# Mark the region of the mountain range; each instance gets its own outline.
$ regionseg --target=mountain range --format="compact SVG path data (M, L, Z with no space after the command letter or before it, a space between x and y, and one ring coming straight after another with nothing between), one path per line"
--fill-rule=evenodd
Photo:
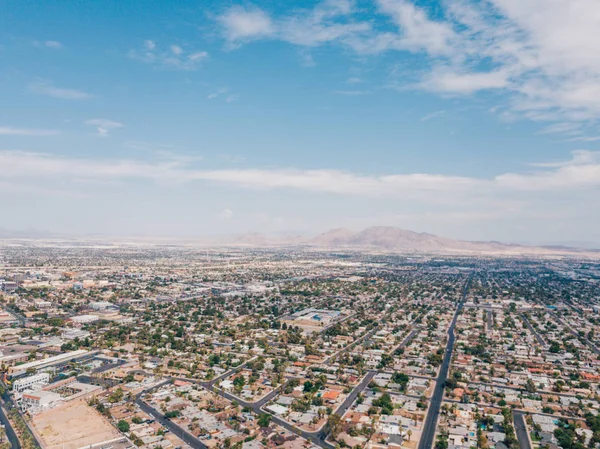
M537 255L593 253L600 257L600 251L562 246L532 246L516 244L510 244L493 241L470 241L446 238L427 233L421 233L388 226L376 226L367 228L361 231L354 231L344 228L333 229L311 238L293 237L270 238L262 234L248 234L237 236L234 241L229 240L228 244L249 245L296 245L323 248L369 249L396 252L424 252L447 253L484 254L504 254L511 255L530 254Z
M333 229L316 236L308 236L295 234L273 235L258 233L183 238L171 237L139 237L82 236L74 238L37 230L33 230L17 232L0 229L0 239L17 240L33 240L58 239L66 241L74 240L82 242L89 241L120 243L153 244L177 244L209 246L273 247L289 246L309 248L380 251L401 253L406 252L499 255L537 255L541 256L564 255L576 255L600 258L600 249L595 249L589 244L584 246L550 245L536 246L504 243L493 241L471 241L446 238L427 233L421 233L388 226L375 226L359 231L342 228Z

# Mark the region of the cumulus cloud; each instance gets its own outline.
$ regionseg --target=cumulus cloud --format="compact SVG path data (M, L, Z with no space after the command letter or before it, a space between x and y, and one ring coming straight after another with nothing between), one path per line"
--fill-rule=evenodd
M453 43L456 39L456 35L451 25L444 22L434 21L429 18L425 10L406 0L377 0L380 11L391 18L397 26L399 31L398 35L382 33L376 38L380 43L381 49L393 48L398 49L406 49L418 51L425 51L433 55L446 55L453 52Z
M354 2L342 0L321 2L312 9L297 9L285 14L273 14L257 8L232 7L217 18L227 42L237 45L260 39L276 39L303 47L312 47L325 44L338 44L364 56L369 54L407 52L423 54L429 70L412 72L420 81L409 85L442 94L469 95L482 91L501 90L508 95L511 114L533 120L556 122L573 122L598 119L600 115L600 53L596 50L600 38L600 3L595 0L459 0L443 3L434 13L415 0L373 0L375 15L366 19ZM393 85L407 85L405 72Z
M223 27L226 38L231 42L236 42L242 40L250 40L270 36L275 32L274 26L268 14L260 9L256 8L245 8L240 6L236 6L231 8L219 17L219 21Z
M354 37L370 30L370 25L365 22L360 22L344 19L355 10L352 2L343 0L331 0L324 2L313 9L307 9L300 12L283 17L274 19L265 11L256 7L246 8L235 6L224 12L218 19L225 37L229 43L236 45L250 41L269 38L279 39L296 45L312 47L339 40Z

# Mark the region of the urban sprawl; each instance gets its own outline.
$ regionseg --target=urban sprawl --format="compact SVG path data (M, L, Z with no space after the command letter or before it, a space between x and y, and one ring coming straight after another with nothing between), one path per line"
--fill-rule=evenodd
M545 258L394 254L296 248L258 249L237 247L197 248L175 245L109 244L56 241L6 241L0 244L0 360L1 370L0 447L65 449L186 448L261 449L265 448L472 449L579 449L600 447L600 262L565 257Z

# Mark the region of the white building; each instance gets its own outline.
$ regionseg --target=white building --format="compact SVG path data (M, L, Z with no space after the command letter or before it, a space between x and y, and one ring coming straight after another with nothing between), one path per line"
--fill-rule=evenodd
M102 311L114 309L118 309L118 307L111 303L107 301L98 301L96 302L92 302L91 301L90 306L93 310Z
M73 340L76 338L80 338L78 339L82 340L91 335L89 331L85 331L80 329L65 329L61 334L62 339L67 340Z
M27 370L40 370L52 368L59 365L78 360L85 357L90 357L90 358L98 353L98 351L89 351L81 349L74 351L65 353L19 365L9 367L8 372L9 376L20 376L27 373Z
M13 386L13 391L17 392L21 392L25 390L36 390L49 383L50 377L50 373L41 373L19 379L14 381Z
M32 414L35 414L53 407L63 402L63 400L60 394L54 392L40 390L33 393L24 393L21 400L21 406L22 410L27 411Z
M99 317L96 315L78 315L80 316L75 316L71 317L71 321L77 324L85 324L94 322L99 320Z
M39 301L35 301L35 306L39 309L47 309L52 307L52 302L48 301L40 300Z

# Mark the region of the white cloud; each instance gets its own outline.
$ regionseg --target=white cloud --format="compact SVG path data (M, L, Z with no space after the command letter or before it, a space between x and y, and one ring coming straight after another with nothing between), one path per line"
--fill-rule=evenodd
M163 51L159 49L155 41L151 40L145 40L141 48L130 50L128 56L134 60L166 68L180 70L196 70L205 60L209 58L209 53L205 51L200 51L196 50L190 51L179 45L173 44Z
M268 14L257 8L248 9L238 6L231 8L219 17L219 21L223 27L227 39L231 42L236 42L242 40L247 40L260 38L272 35L274 32L274 26Z
M79 90L67 88L60 88L47 81L38 81L28 85L30 91L37 94L58 98L70 100L83 100L95 97L92 94Z
M191 62L199 62L204 60L208 58L209 56L208 52L204 51L197 51L199 52L194 52L188 55L188 60Z
M418 194L433 201L442 197L467 197L476 196L492 198L497 195L522 192L577 192L583 189L600 189L600 152L580 151L574 152L571 160L566 161L536 164L534 171L525 173L503 173L491 178L478 178L423 173L403 174L366 175L331 169L225 169L217 170L192 168L190 159L167 155L156 161L146 161L122 159L114 160L71 158L65 158L47 154L16 151L0 151L0 164L3 168L0 178L11 179L40 179L57 177L95 180L118 179L150 179L162 182L182 183L197 181L209 181L255 189L288 189L359 196L392 196L401 197Z
M419 84L422 89L445 93L462 94L470 94L481 90L505 88L508 85L507 74L499 71L493 72L482 72L478 73L472 72L468 73L457 73L450 71L441 70L432 72Z
M60 42L51 40L49 40L44 42L44 45L49 48L54 49L59 49L63 48L63 46Z
M112 129L116 129L124 127L122 123L111 120L105 119L90 119L85 122L86 126L87 125L96 127L96 131L97 131L96 135L100 137L106 137Z
M10 127L5 127L0 127L0 135L17 136L55 136L61 134L60 130L42 129L22 128Z
M600 141L600 136L594 135L596 136L584 136L576 137L565 140L565 142L595 142Z
M311 10L304 10L275 20L266 12L256 7L246 8L236 6L229 9L218 18L225 37L230 44L237 45L244 42L269 38L279 39L297 45L312 47L339 40L350 38L365 33L371 29L369 23L342 19L354 12L353 2L342 0L330 0L322 3Z
M596 152L582 151L573 152L573 157L571 161L547 164L536 164L540 167L547 167L553 169L540 171L530 174L518 174L510 173L497 176L495 180L500 187L507 187L522 191L557 191L575 188L579 189L586 188L596 188L600 187L600 153Z
M230 209L227 208L223 210L218 214L218 217L224 220L227 220L232 218L234 214L234 212Z
M435 14L414 0L373 0L377 14L366 19L352 1L323 1L312 9L298 9L286 14L271 15L261 9L233 7L218 18L228 43L239 44L258 39L276 39L304 47L334 43L351 49L363 56L378 53L410 52L423 54L429 69L414 68L408 78L404 72L393 85L416 87L443 94L468 95L481 91L499 90L508 96L508 108L501 114L548 122L577 122L600 119L600 52L596 51L600 38L600 2L593 0L460 0L441 2ZM417 76L418 83L406 80Z
M62 43L58 41L52 40L48 40L44 41L34 40L32 45L38 48L47 48L55 50L59 50L63 48L64 47Z
M559 122L546 126L537 133L542 135L547 134L558 134L569 133L569 134L581 131L581 124L577 123L567 122Z
M447 112L444 110L439 110L434 112L433 112L422 117L421 118L420 120L423 121L427 121L441 116L445 114Z
M146 153L150 160L119 158L101 158L71 157L19 151L0 151L0 195L11 195L21 190L29 192L56 192L51 198L60 207L60 198L71 192L92 198L99 203L114 205L124 192L138 192L141 184L146 192L157 192L152 197L153 211L162 206L173 212L189 217L189 201L197 202L214 211L213 220L218 223L220 210L222 223L252 230L257 224L247 220L249 210L262 210L272 216L285 215L288 229L298 219L310 227L352 225L353 221L362 220L363 225L391 224L445 234L444 227L455 223L467 238L513 238L524 235L514 226L530 226L532 236L551 235L553 228L556 236L566 235L560 226L571 225L571 232L598 235L597 230L590 225L600 219L596 205L600 194L600 152L579 151L570 160L546 162L514 172L484 178L423 173L368 174L331 169L260 168L216 169L204 167L208 163L168 154L159 157ZM218 204L231 201L231 214ZM229 197L214 196L221 191L229 192ZM392 214L404 215L406 219L394 220ZM126 209L131 216L142 217L131 209ZM245 219L225 221L229 215ZM150 203L149 196L141 194L141 198ZM412 222L408 216L421 217ZM312 216L311 221L299 217Z
M456 35L450 24L431 20L423 9L406 0L376 0L381 12L391 17L394 22L399 28L400 36L393 36L389 34L383 34L379 35L381 43L387 42L387 46L391 48L425 51L434 55L445 55L453 52L452 41L456 39Z

